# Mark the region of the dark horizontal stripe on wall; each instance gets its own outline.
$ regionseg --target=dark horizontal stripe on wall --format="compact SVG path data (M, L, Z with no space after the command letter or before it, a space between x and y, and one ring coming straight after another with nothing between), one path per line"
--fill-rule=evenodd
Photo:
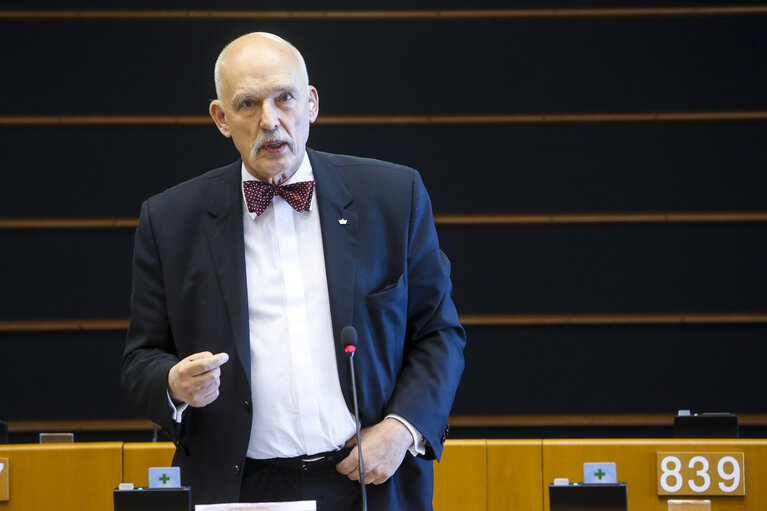
M639 414L561 414L479 415L450 415L449 422L451 426L466 427L540 427L581 426L585 427L594 426L606 427L625 426L673 426L674 418L673 414L649 413L641 413ZM743 426L762 426L767 425L767 414L757 413L738 414L738 423Z
M680 325L689 324L693 325L706 324L760 324L767 323L767 313L736 313L714 314L601 314L551 315L538 314L524 315L498 314L494 315L474 314L461 316L461 323L466 326L548 326L571 325L664 325L671 324Z
M739 5L734 6L680 7L567 8L533 9L417 10L10 10L0 11L0 20L20 20L61 21L148 20L273 21L366 21L411 20L550 19L664 17L727 16L767 15L767 7L756 5Z
M765 141L767 137L767 122L737 122L542 124L516 124L480 126L473 125L393 126L314 126L308 144L316 150L370 157L410 166L420 171L437 213L468 215L620 213L713 212L766 211L767 183ZM112 127L87 126L70 128L59 126L0 129L0 155L9 185L0 190L0 218L126 218L138 216L141 201L174 185L239 158L231 139L223 138L212 123L198 126ZM493 183L480 193L465 193L481 174L481 182ZM53 171L47 163L52 157L63 172ZM96 193L96 182L98 190L117 190L121 193ZM481 147L474 143L479 132L482 138ZM28 158L41 153L46 157Z
M496 225L501 226L524 225L555 225L614 224L698 223L756 223L767 222L767 211L763 212L718 212L620 213L539 214L518 214L434 215L434 221L437 226L449 226ZM0 218L0 230L68 230L91 229L135 229L138 218Z
M767 313L724 313L722 314L587 314L567 315L553 314L509 315L497 314L492 315L474 314L460 316L461 323L465 326L550 326L573 325L667 325L734 324L767 324ZM81 320L46 320L0 321L0 332L39 332L62 331L103 331L128 329L129 319L83 319Z
M56 95L52 95L42 80L5 80L0 98L0 112L4 115L172 115L207 114L209 99L215 96L212 72L218 51L235 36L258 28L282 35L304 52L313 84L319 88L322 114L442 114L584 112L746 111L767 109L767 76L759 72L767 54L763 45L755 44L764 32L764 16L636 18L565 20L396 20L366 23L274 21L260 23L244 20L216 23L203 19L186 21L117 20L106 23L3 21L0 40L7 47L24 47L25 52L5 52L3 69L8 76L25 76L32 61L57 78ZM475 90L479 76L485 77L482 91L503 90L503 94L455 92ZM121 101L115 101L111 84L121 84ZM35 101L13 101L19 97L36 97ZM51 46L68 49L52 55ZM37 35L43 28L45 45Z
M649 224L662 223L726 223L763 222L767 221L767 212L718 212L705 213L691 212L689 213L607 213L555 214L550 215L540 214L472 215L435 215L435 224L449 226L470 225L532 225L549 224L556 225L579 224Z
M763 291L767 283L764 261L767 257L767 224L664 224L617 225L511 226L439 227L440 247L450 259L454 301L462 315L479 314L481 324L489 324L487 314L499 315L493 321L514 324L531 314L533 324L554 315L575 316L575 321L601 323L604 317L592 318L592 314L608 314L614 321L632 323L647 315L672 315L648 320L674 323L682 315L767 312L767 295ZM21 317L20 311L7 319ZM555 316L550 321L564 321Z
M604 325L543 328L536 326L467 327L466 366L452 411L454 415L623 414L666 413L672 416L677 409L701 411L732 411L740 414L765 412L763 404L764 375L763 362L767 356L766 324L675 324L671 325ZM707 378L704 374L728 375L724 377Z
M640 413L638 414L547 414L493 415L450 415L449 422L451 426L465 427L586 427L673 426L673 415L656 413ZM137 419L122 419L108 420L48 420L8 421L8 429L9 433L30 433L54 431L78 432L137 431L153 430L154 425L153 421ZM741 426L767 426L767 414L757 413L738 414L738 421Z
M767 121L767 110L749 111L651 112L617 113L554 113L548 114L430 115L321 115L315 123L319 125L345 126L422 125L506 124L586 123L635 123L658 122L707 122L730 121ZM65 116L0 116L0 126L169 126L212 125L210 116L160 116L90 115L84 116L69 115Z

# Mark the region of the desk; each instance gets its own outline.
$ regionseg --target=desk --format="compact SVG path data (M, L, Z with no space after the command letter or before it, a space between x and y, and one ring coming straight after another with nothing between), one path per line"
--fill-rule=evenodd
M743 452L746 456L744 473L746 488L746 497L732 497L711 496L712 508L718 511L752 510L767 509L767 440L726 440L720 439L702 440L698 439L648 440L643 439L621 440L543 440L543 480L547 485L556 477L566 477L573 481L581 481L583 477L582 463L587 462L615 461L617 468L617 479L628 483L628 509L643 511L667 511L667 498L657 496L656 452ZM544 492L545 510L549 509L548 492ZM667 497L674 498L694 498L690 497Z
M58 511L113 510L113 489L122 481L122 459L123 445L120 441L108 443L0 445L0 458L9 458L10 498L9 502L0 502L0 511L40 511L54 509Z
M629 509L636 511L667 511L666 498L657 496L656 452L743 452L745 456L744 472L746 497L710 497L717 511L741 511L767 508L767 440L479 440L447 440L441 463L435 465L435 487L434 506L436 511L454 511L549 510L548 485L556 477L566 477L573 481L582 481L582 463L592 461L614 461L617 465L618 480L628 482ZM143 486L147 484L147 467L170 465L174 449L171 443L115 443L90 443L0 446L0 457L10 459L10 502L0 503L0 511L21 511L55 509L59 511L112 511L112 491L121 481Z

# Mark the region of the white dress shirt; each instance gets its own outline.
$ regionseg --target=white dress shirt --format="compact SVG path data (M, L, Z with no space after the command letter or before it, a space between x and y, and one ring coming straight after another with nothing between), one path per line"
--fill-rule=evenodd
M356 432L354 417L347 407L340 387L331 319L319 214L315 192L308 212L297 212L281 197L276 196L261 216L248 212L243 192L243 222L249 320L252 406L253 416L247 456L254 459L301 456L340 449ZM425 453L425 439L405 418L391 413L410 430L414 441L409 450L413 455ZM301 166L285 184L315 179L306 153ZM174 408L174 419L180 423L186 404ZM242 165L242 181L256 179Z
M248 457L257 459L306 455L338 449L355 434L355 422L344 400L339 381L331 319L322 240L316 194L313 194L309 211L298 213L281 197L276 196L261 216L243 210L251 359L251 382L253 401L253 416ZM306 154L301 165L285 184L314 179ZM242 167L243 180L255 179Z

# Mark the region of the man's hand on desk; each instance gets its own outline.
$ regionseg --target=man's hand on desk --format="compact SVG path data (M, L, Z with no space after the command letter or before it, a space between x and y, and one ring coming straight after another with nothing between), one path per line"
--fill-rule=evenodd
M219 396L220 372L220 366L227 362L229 358L227 353L220 353L216 355L206 351L190 355L179 362L171 368L168 374L168 392L175 404L186 403L194 407L202 407L214 401Z
M363 446L363 462L365 470L365 484L381 484L390 478L401 464L404 457L413 442L413 436L405 425L395 418L388 418L375 425L362 429L361 434ZM356 447L356 435L346 442L346 446L355 446L347 457L335 466L337 471L353 480L358 481L360 477L358 463L358 451Z

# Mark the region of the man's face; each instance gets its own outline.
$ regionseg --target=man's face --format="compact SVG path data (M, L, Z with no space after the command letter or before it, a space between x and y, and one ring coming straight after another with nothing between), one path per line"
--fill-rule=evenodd
M221 97L211 103L210 112L221 132L232 139L243 159L246 169L254 176L263 181L279 184L290 178L299 167L303 160L310 123L316 119L318 110L318 98L316 90L307 84L307 80L300 62L292 49L270 40L253 42L229 49L227 56L220 69Z

